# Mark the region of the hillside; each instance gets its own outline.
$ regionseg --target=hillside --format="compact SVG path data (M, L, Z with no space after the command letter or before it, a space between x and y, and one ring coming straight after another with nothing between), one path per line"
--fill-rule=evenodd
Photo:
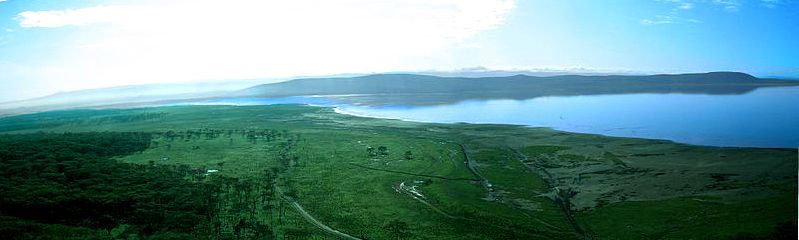
M182 83L169 83L134 85L61 92L45 96L21 100L5 102L0 102L0 116L14 115L55 110L83 108L120 108L146 106L200 99L222 98L243 89L261 84L280 82L303 77L286 78L241 79ZM357 74L348 73L320 76L328 78L359 76Z
M62 92L36 98L9 102L0 102L0 116L62 109L96 107L102 106L132 104L202 98L219 96L248 87L270 81L268 80L232 80L234 81L216 82L182 83L164 84L152 84L123 86Z
M235 97L281 97L305 95L335 95L330 97L350 103L369 105L400 104L423 105L450 103L471 99L528 99L537 97L637 93L683 93L706 94L742 94L760 87L781 86L798 86L799 81L757 78L744 73L728 72L714 72L710 73L637 76L591 76L569 75L542 77L519 75L504 77L484 77L480 78L448 77L408 74L383 74L346 78L316 78L300 79L278 83L260 85L235 93Z

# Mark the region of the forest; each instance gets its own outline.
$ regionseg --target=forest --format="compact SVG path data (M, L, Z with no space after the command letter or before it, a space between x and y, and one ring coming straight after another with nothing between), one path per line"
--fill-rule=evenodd
M250 204L255 197L264 201L273 197L264 195L254 196L257 186L268 186L252 180L245 181L222 175L209 175L205 169L193 168L187 165L135 164L121 162L114 158L144 150L150 146L154 134L135 132L91 132L87 133L38 133L15 135L3 135L0 141L0 236L6 239L110 239L123 238L134 239L141 237L148 239L220 239L224 235L237 238L243 235L250 235L256 239L270 239L273 235L268 225L248 219L238 219L230 233L224 233L218 211L223 206L220 199L226 197L232 202L239 203L234 207L240 212L254 212L255 205ZM270 171L266 171L267 179L258 179L269 182ZM164 136L175 137L176 133L170 132Z

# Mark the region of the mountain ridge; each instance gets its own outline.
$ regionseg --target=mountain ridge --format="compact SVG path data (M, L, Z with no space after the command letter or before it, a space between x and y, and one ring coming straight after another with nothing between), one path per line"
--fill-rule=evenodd
M705 94L741 94L749 92L760 87L787 86L799 86L799 82L795 81L757 78L749 74L737 72L712 72L706 73L644 75L620 75L586 76L582 75L532 76L522 74L503 77L444 77L403 73L397 74L377 74L346 78L308 78L255 86L234 93L232 97L273 97L351 95L330 97L348 103L375 105L399 104L420 105L445 104L472 99L525 99L549 96L564 96L637 93L682 93ZM414 95L410 97L401 97L401 95Z
M531 76L526 74L486 77L464 77L438 76L410 73L384 73L365 75L350 74L303 78L260 84L256 80L227 82L122 86L98 89L90 89L60 93L32 99L0 103L0 115L10 115L73 108L97 108L146 106L158 104L237 97L256 98L274 98L296 96L322 96L345 103L363 105L425 105L446 104L473 99L529 99L538 97L610 94L645 93L733 94L743 94L761 87L799 86L799 81L755 77L742 72L710 72L699 73L641 75L579 75Z

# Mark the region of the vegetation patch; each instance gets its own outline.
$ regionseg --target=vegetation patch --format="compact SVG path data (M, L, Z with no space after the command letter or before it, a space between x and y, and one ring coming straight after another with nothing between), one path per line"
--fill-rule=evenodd
M338 237L334 230L360 239L516 239L765 238L778 238L796 226L796 149L716 148L678 144L670 142L560 132L549 129L499 125L419 123L339 115L327 108L291 105L266 106L189 106L134 109L60 111L0 118L0 235L15 239L55 238L78 239L320 239Z

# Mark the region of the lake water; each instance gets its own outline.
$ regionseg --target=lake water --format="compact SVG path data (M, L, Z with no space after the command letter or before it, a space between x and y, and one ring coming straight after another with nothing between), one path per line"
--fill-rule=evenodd
M799 147L799 87L776 87L772 88L761 88L746 94L736 95L662 94L639 94L547 97L524 100L476 100L447 105L425 106L387 106L375 107L350 105L319 97L298 97L271 99L227 99L208 101L194 104L215 104L248 105L294 103L336 107L338 112L361 116L398 119L424 122L453 123L457 122L511 124L553 128L558 130L614 136L672 140L678 142L702 145L764 147Z

